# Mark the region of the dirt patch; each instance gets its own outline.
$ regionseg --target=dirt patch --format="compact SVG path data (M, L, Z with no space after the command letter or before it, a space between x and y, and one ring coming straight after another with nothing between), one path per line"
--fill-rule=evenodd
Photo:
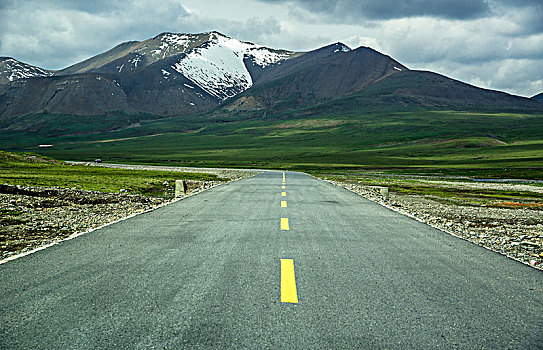
M163 199L137 195L104 193L71 189L29 187L1 185L0 190L0 252L0 260L68 237L75 234L87 231L130 215L151 209L167 202Z
M164 133L160 133L158 134L146 135L142 136L132 137L123 138L111 139L102 140L94 141L85 141L82 143L87 143L91 144L96 143L106 143L122 141L129 140L144 138L148 138L153 137L164 135Z

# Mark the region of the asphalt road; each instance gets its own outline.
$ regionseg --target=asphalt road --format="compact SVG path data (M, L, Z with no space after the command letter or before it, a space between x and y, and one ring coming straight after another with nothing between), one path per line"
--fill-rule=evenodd
M290 349L543 349L543 273L515 261L439 231L366 200L355 194L302 174L287 172L284 191L281 172L267 173L218 187L162 208L107 227L13 261L0 265L0 349L145 349L158 348L173 349L260 348ZM283 291L296 296L298 301L282 302ZM288 219L288 230L282 230L281 218ZM292 264L282 264L280 258Z

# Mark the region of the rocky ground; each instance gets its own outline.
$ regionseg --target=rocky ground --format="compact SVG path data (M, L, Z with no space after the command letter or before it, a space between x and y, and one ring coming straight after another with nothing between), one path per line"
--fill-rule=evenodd
M524 208L492 208L480 206L466 206L442 203L437 201L429 196L421 196L390 193L386 196L386 190L382 191L380 187L364 186L352 183L327 180L331 182L399 212L406 214L442 230L497 252L503 254L539 269L543 269L543 211ZM481 188L490 186L499 189L518 189L519 185L499 184L482 184L450 182L452 183L439 182L440 185L455 187L464 186L471 188ZM529 190L540 194L543 188L535 186L522 185L524 190Z
M225 182L215 181L187 181L188 193L176 199L159 198L123 193L105 193L94 191L86 191L74 189L0 185L0 262L14 256L37 248L96 228L136 214L144 212L197 193ZM235 180L254 175L254 172L230 171L222 169L201 169L197 172L215 173L220 177ZM174 192L174 187L170 185L165 187L165 191ZM186 171L187 167L182 169L177 171ZM171 170L162 168L158 170Z

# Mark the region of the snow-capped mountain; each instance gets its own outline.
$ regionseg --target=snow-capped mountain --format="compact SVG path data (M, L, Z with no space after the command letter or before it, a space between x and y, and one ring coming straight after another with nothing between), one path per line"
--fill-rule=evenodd
M288 51L268 48L252 43L240 41L215 32L194 34L163 33L145 41L134 41L122 43L108 51L66 68L55 72L53 76L39 81L23 81L6 89L0 89L0 115L18 115L43 112L84 115L106 114L115 111L127 113L148 113L158 115L175 115L200 112L212 109L224 101L250 88L261 71L301 54Z
M107 52L55 73L59 75L64 75L78 73L111 73L126 74L147 68L151 66L166 80L172 79L177 75L182 75L206 92L221 101L237 94L252 86L253 82L245 62L248 61L261 68L287 59L296 54L289 51L272 49L251 43L237 40L216 32L189 34L163 33L153 38L140 42L130 42L124 43ZM159 64L166 62L173 61L169 65Z
M496 92L486 91L434 74L422 74L410 70L394 59L367 47L352 49L340 42L306 52L295 52L274 49L228 37L217 32L196 34L163 33L144 41L125 42L108 51L54 73L5 58L0 61L0 119L10 123L13 118L23 118L32 114L83 115L131 115L159 117L214 112L228 116L233 113L261 113L267 115L314 105L355 94L368 94L369 98L358 98L356 103L374 106L380 104L426 104L444 106L448 103L533 108L538 108L541 103Z
M250 43L242 42L214 32L209 35L209 40L202 45L193 49L181 58L171 67L174 71L184 75L208 93L222 100L232 97L249 88L254 84L245 62L247 60L262 68L287 59L294 54L293 52L274 50Z
M49 76L53 74L53 72L34 66L21 62L10 57L0 57L0 84L4 84L20 79L36 77L40 77Z

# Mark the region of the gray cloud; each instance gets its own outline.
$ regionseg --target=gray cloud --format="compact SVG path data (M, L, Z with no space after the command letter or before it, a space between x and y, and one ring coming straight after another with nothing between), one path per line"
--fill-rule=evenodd
M24 6L43 9L60 9L80 11L91 13L99 13L124 8L129 2L118 0L96 0L90 1L56 0L40 1L42 0L24 0ZM15 0L3 0L0 4L0 8L16 8L22 6L22 2Z
M482 19L468 23L459 23L455 21L438 21L428 18L415 19L417 20L407 19L395 20L382 23L376 29L380 34L384 49L397 58L414 64L442 61L454 62L468 65L506 59L543 59L543 35L510 35L508 26L516 30L516 24L502 18L494 18Z
M224 34L235 38L239 40L248 41L256 43L262 43L267 42L270 37L280 35L281 31L281 26L279 21L273 17L268 17L263 19L256 17L250 17L243 21L237 20L231 20L222 18L206 17L200 15L192 14L185 19L184 26L192 28L191 32L203 32L212 30L216 30Z
M58 0L0 0L0 55L12 56L23 61L50 69L62 68L105 51L122 42L130 40L144 40L165 31L194 33L215 30L236 38L272 47L294 50L308 50L341 40L351 45L369 45L410 67L431 70L483 87L499 89L529 97L543 91L543 0L379 0L235 0L219 4L212 0L164 0L157 2L138 0L106 0L84 1Z
M377 20L412 17L428 16L437 18L458 19L463 20L476 18L487 16L490 12L490 8L486 0L405 0L401 1L393 0L340 0L336 1L322 0L260 0L265 2L294 4L312 12L321 14L330 19L343 20L358 23L363 19Z
M541 5L541 0L492 0L492 2L493 2L510 7L517 7L536 6Z
M183 31L183 23L189 15L186 9L177 1L171 0L158 3L137 0L84 2L55 0L47 3L31 0L23 3L11 2L0 14L0 52L5 55L13 56L23 61L50 69L58 69L104 51L124 41L146 39L164 31Z
M499 17L505 17L519 24L519 31L515 34L523 34L525 35L539 33L543 33L543 1L539 0L489 0L493 15Z

